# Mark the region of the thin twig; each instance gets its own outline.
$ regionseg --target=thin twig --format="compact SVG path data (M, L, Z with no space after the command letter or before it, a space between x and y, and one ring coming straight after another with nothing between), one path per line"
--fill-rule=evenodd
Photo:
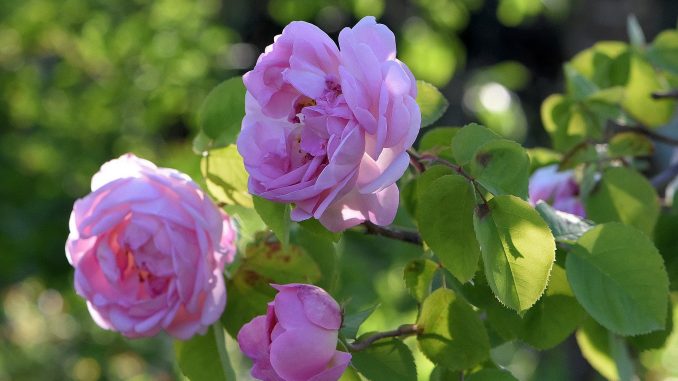
M609 125L610 125L614 131L619 132L628 132L646 136L652 140L670 145L678 146L678 139L659 134L642 125L638 125L632 126L622 125L611 120Z
M352 343L347 343L347 347L351 352L355 352L363 350L376 341L381 339L393 337L408 336L420 333L421 329L415 324L405 324L392 331L378 332L366 337Z
M423 173L426 169L424 164L421 162L420 157L414 150L408 148L407 153L409 154L410 158L410 163L417 173Z
M654 99L678 99L678 89L673 89L675 90L671 90L664 92L655 92L651 93L651 97Z
M417 245L422 245L422 240L420 235L416 231L405 230L389 227L380 226L368 221L363 223L366 229L366 233L369 234L386 237L410 243Z

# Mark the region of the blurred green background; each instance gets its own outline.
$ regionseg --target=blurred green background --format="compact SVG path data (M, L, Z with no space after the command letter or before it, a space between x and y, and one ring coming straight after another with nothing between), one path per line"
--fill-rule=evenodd
M72 272L62 250L68 233L68 217L74 200L88 193L90 177L104 161L130 151L161 165L177 168L199 179L199 157L190 149L196 131L196 112L205 95L220 81L250 69L259 54L289 20L313 21L333 37L365 15L374 15L396 33L400 58L409 65L417 77L441 87L452 106L438 124L456 126L474 120L527 145L547 144L539 116L539 107L545 96L562 90L561 64L572 55L600 40L626 40L626 15L637 15L650 41L660 30L677 27L678 6L674 0L265 0L1 0L0 13L0 380L177 380L170 340L166 337L131 341L97 328L88 315L83 301L72 291ZM350 308L357 309L381 302L382 306L369 322L368 328L379 329L411 321L416 312L414 303L406 294L401 277L404 264L419 252L406 244L384 242L379 238L349 234L340 243L343 267L349 270L337 294L345 301L353 295ZM580 357L573 341L542 354L520 346L503 347L493 353L495 360L509 367L521 380L592 380L598 377ZM424 365L420 376L428 376Z

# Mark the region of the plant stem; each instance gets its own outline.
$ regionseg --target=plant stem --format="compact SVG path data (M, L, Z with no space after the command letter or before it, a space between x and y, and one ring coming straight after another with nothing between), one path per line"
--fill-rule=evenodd
M678 139L659 134L642 125L631 126L623 125L610 121L610 124L616 132L628 132L643 135L655 141L670 145L678 146Z
M213 331L216 343L220 361L225 379L227 381L236 380L235 370L232 368L226 347L224 330L220 322L217 320L212 326Z
M678 89L668 91L664 92L653 92L650 96L654 99L678 99Z
M366 233L373 235L382 236L406 242L417 245L422 245L422 241L421 237L417 232L413 231L397 229L396 228L380 226L368 221L363 223L366 229Z
M382 332L378 332L366 337L352 343L347 343L347 346L350 351L355 352L363 350L376 341L381 339L393 337L408 336L420 333L421 329L415 324L404 324L394 330Z

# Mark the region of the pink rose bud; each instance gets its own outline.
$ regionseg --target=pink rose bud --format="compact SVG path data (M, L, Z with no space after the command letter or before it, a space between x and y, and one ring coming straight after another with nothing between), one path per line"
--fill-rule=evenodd
M529 197L531 205L535 205L537 201L542 200L558 210L580 216L585 218L585 212L583 206L578 198L579 194L579 187L574 178L574 174L572 170L558 172L557 165L550 165L536 170L532 175L529 182Z
M269 303L267 314L257 317L242 327L238 335L238 340L241 350L254 362L251 374L254 378L265 381L337 381L345 370L351 358L351 354L336 350L339 329L342 322L340 307L334 299L322 289L312 285L300 284L272 285L279 291L273 302Z
M219 318L225 307L226 293L223 276L223 269L226 262L231 260L235 252L235 231L229 217L219 210L215 205L188 176L173 169L159 168L152 163L127 153L117 159L105 163L92 179L92 193L76 201L70 219L70 232L66 245L66 256L75 270L75 286L77 293L86 299L89 310L96 323L103 328L118 331L129 337L151 336L163 330L177 338L186 340L197 333L203 334L211 323Z
M312 24L301 22L291 22L259 58L255 67L242 78L247 89L246 112L238 142L238 148L249 174L249 192L273 201L295 204L291 216L295 222L315 217L331 231L339 231L368 220L379 225L389 225L394 219L399 203L399 191L395 183L408 167L409 159L406 150L412 146L420 128L421 114L415 99L417 94L416 82L408 67L396 58L395 36L385 25L377 24L374 17L365 17L355 27L343 29L339 36L339 47L322 31Z

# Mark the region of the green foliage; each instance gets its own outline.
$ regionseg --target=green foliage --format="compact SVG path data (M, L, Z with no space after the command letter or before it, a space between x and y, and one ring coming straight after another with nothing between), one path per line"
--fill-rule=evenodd
M264 236L248 246L240 265L227 283L229 301L222 317L222 321L229 334L235 337L242 326L256 316L266 314L266 306L273 298L275 291L269 284L304 283L314 283L320 279L321 273L317 264L301 246L289 245L283 248L279 242L268 242Z
M485 127L474 123L465 126L453 137L452 144L452 148L454 156L458 164L465 166L472 161L477 150L486 143L493 140L498 140L502 138L498 135Z
M398 339L380 340L362 351L353 353L352 362L356 369L370 381L390 381L394 380L413 381L417 381L417 373L416 368L412 354L408 346Z
M485 275L492 290L499 300L508 307L520 312L530 308L544 292L555 257L555 243L552 233L536 211L526 202L514 196L497 196L490 200L487 206L479 208L474 215L474 225L477 238L480 244L485 271Z
M633 169L618 167L605 170L600 180L594 187L591 192L584 197L584 204L589 218L600 223L618 221L635 227L651 237L660 211L657 195L653 187L647 179Z
M460 129L456 127L438 127L430 130L424 134L419 143L418 147L419 151L429 151L436 154L440 157L448 160L455 161L450 148L451 144L453 138Z
M419 346L424 354L435 363L451 370L461 370L473 367L488 358L490 348L487 333L480 319L469 304L462 298L457 296L454 291L440 287L424 300L417 324L423 331L417 337Z
M462 283L471 279L475 273L480 255L480 249L475 237L472 221L473 212L475 207L474 189L468 181L459 175L445 175L430 183L419 199L417 209L417 220L422 237L447 269Z
M235 145L228 145L230 146L209 151L202 159L201 164L201 171L206 183L207 189L216 201L221 203L239 205L251 208L253 206L252 197L248 192L247 182L248 180L248 175L245 169L242 157L239 154Z
M592 366L595 369L608 380L631 380L632 371L632 365L628 357L628 353L622 341L606 330L591 319L587 319L577 332L576 339L582 354Z
M235 143L237 135L240 131L241 122L245 114L245 88L241 77L237 76L223 82L212 90L207 96L203 102L198 113L199 124L201 129L208 141L204 148L215 148L229 145ZM196 144L197 148L203 147L204 142L200 145Z
M419 80L417 83L417 96L416 101L420 108L421 114L421 128L426 127L437 121L444 113L450 104L440 91L432 84Z
M344 337L353 339L356 338L358 332L360 327L372 314L378 307L378 304L369 308L350 315L345 315L342 324L341 332Z
M185 342L179 341L174 341L174 348L177 361L182 373L187 379L196 381L203 380L215 380L232 381L226 378L226 373L222 367L216 342L214 327L210 327L206 334L202 335L197 335Z
M654 145L650 139L643 135L631 132L624 132L615 135L610 139L608 147L608 153L610 157L639 156L650 156L654 151Z
M505 370L495 369L482 369L469 375L465 380L472 381L517 381L517 379L509 372Z
M549 349L563 342L579 325L587 317L586 313L576 300L568 283L565 271L561 265L555 264L552 270L551 278L547 289L542 297L534 306L525 312L522 316L496 303L489 304L487 308L488 320L493 329L504 339L508 340L519 339L538 349Z
M409 293L420 303L431 293L431 283L439 267L435 262L427 259L417 259L407 264L404 270L404 280Z
M664 329L667 314L668 280L662 259L651 241L640 232L628 226L617 223L610 223L594 227L582 236L569 254L566 261L567 276L577 299L592 317L603 326L616 333L623 335L637 335L657 330Z
M539 201L536 206L536 209L544 220L547 223L557 242L569 243L573 243L594 225L593 224L575 215L556 210L543 201Z
M287 245L289 242L289 235L291 223L290 216L290 205L288 204L278 203L267 200L257 196L253 196L253 200L254 208L261 218L264 223L273 231L278 239L283 245Z
M529 157L523 148L517 143L506 140L493 140L484 144L477 149L470 164L470 173L483 187L495 195L516 195L527 200L528 192L528 187Z

